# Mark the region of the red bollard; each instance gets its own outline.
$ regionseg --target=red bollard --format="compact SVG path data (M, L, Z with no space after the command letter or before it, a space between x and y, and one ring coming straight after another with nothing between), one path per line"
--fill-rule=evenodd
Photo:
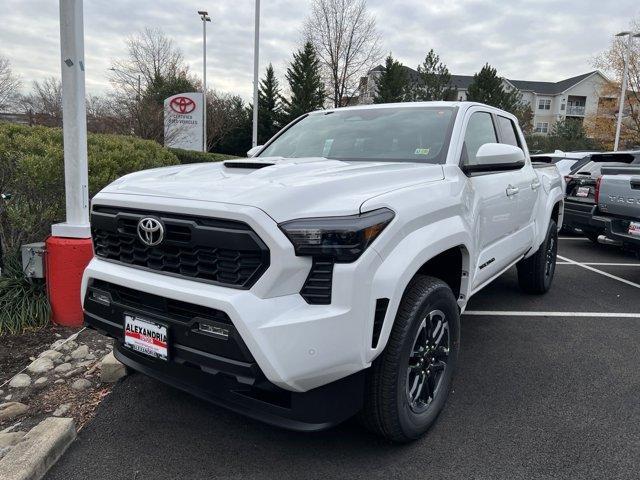
M83 315L80 292L82 275L84 270L93 256L92 239L65 238L51 236L46 239L46 277L48 294L52 310L52 319L54 323L65 326L74 327L81 327L83 323Z

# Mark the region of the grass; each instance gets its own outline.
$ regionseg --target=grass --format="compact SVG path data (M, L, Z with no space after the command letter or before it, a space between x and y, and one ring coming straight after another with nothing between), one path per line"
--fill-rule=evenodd
M6 255L4 268L0 281L0 336L8 334L19 334L29 330L33 330L43 328L49 324L51 313L44 282L26 278L22 271L21 261L19 255Z

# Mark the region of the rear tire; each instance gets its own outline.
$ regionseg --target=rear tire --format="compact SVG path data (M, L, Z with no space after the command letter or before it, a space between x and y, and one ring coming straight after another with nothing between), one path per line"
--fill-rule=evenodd
M410 283L402 299L386 348L374 362L367 375L363 410L359 414L360 421L370 430L395 442L404 443L418 438L426 432L436 420L444 406L450 391L457 362L460 338L460 315L454 294L448 285L436 278L418 275Z
M518 262L517 267L519 286L525 293L536 294L545 294L550 288L554 277L556 265L558 241L558 235L556 222L552 219L550 222L545 240L534 255Z
M585 237L587 238L593 243L597 245L599 245L599 241L598 240L599 234L595 232L584 232Z

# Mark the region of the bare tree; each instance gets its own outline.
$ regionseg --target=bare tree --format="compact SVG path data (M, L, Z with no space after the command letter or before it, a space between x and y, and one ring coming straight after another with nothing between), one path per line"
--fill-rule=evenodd
M49 77L41 82L37 81L33 81L33 89L31 93L22 97L20 102L25 112L29 115L31 123L55 127L62 127L62 88L61 81L54 77Z
M114 61L113 66L114 71L111 78L112 82L121 86L126 86L129 91L137 94L137 78L140 74L142 88L160 78L174 77L187 70L181 50L175 46L173 40L165 35L163 31L158 28L148 28L127 38L128 58Z
M3 110L9 107L13 106L18 96L18 91L21 85L20 78L13 74L10 62L7 58L0 56L0 110Z
M612 145L615 134L615 121L618 109L618 100L620 93L624 60L627 49L627 37L616 37L608 49L595 58L594 66L614 76L616 80L603 86L600 93L601 98L597 113L585 119L589 133L597 138L601 139L607 146ZM640 145L640 45L636 42L632 42L630 52L628 75L628 83L624 108L624 114L621 132L621 144L631 147ZM640 17L630 21L630 31L640 31Z
M175 46L174 42L159 29L147 29L127 39L128 58L113 61L113 72L110 79L115 89L112 101L113 112L120 120L120 129L143 138L156 140L162 144L164 137L163 100L176 93L196 90L196 81L190 76L181 51Z
M366 0L312 0L311 12L305 23L304 30L306 36L313 44L324 68L329 87L327 91L335 107L348 105L358 86L359 79L382 58L380 46L380 36L376 29L375 18L367 12Z

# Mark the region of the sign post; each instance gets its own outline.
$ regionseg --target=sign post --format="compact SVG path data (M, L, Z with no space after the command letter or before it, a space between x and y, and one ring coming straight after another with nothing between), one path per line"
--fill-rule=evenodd
M80 299L80 288L83 271L93 255L89 218L87 140L86 110L85 103L85 81L83 11L83 0L60 0L60 23L63 117L63 129L66 207L66 221L52 226L52 236L47 239L46 244L47 283L54 322L69 326L82 326L83 317Z

